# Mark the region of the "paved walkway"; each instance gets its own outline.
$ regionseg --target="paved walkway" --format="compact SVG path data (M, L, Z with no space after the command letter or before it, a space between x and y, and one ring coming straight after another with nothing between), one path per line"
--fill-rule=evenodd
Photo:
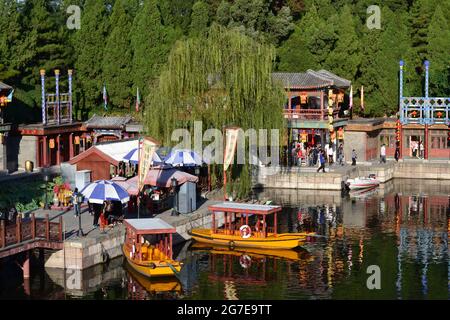
M72 239L76 238L79 227L79 218L74 216L74 210L72 209L64 211L50 210L38 209L34 211L36 218L45 218L46 214L49 214L50 220L56 220L62 217L63 219L63 230L65 233L65 239ZM177 216L172 216L172 209L162 212L162 213L151 216L147 214L141 214L139 218L152 218L150 217L160 218L172 225L176 226L190 220L193 217L199 214L206 214L208 205L219 202L215 200L202 199L199 203L199 208L191 214L181 214ZM83 207L81 217L81 227L86 237L96 238L101 235L101 231L93 227L93 222L94 216L89 214L87 207ZM135 213L126 215L126 218L137 218L137 213ZM111 232L116 228L121 228L121 224L111 229L107 229L107 233Z

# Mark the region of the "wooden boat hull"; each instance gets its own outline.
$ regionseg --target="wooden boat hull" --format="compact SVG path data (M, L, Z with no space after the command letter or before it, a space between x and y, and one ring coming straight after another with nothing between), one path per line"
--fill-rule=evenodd
M313 235L308 233L291 233L279 234L275 235L270 233L266 238L260 238L252 236L246 239L236 235L220 234L212 234L211 229L193 229L190 234L194 240L205 243L224 246L235 247L260 248L261 249L292 249L301 246L309 235Z
M171 276L169 277L160 277L155 280L150 280L150 278L136 271L132 265L127 261L126 264L126 269L135 280L148 292L153 293L170 292L174 292L181 293L182 289L181 284L176 278Z
M130 258L130 253L127 249L125 245L123 245L122 248L123 253L129 264L135 271L144 276L149 277L160 277L175 276L174 268L177 272L181 272L182 263L172 260L166 261L162 261L158 260L137 262ZM171 264L173 268L168 265Z

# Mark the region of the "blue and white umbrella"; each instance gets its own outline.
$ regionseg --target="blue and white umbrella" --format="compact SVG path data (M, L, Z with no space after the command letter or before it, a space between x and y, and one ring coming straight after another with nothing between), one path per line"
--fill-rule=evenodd
M103 180L98 180L88 185L81 190L81 194L91 203L103 204L107 200L115 201L119 201L125 203L129 201L129 196L127 191L122 187L116 183L111 181Z
M170 154L169 154L164 162L167 164L171 164L173 166L202 166L203 161L202 160L200 156L195 152L191 150L184 149L180 149L178 150L172 150Z
M124 161L128 161L133 164L138 164L139 162L139 152L138 148L135 148L130 151L130 152L126 154L123 158ZM153 165L158 165L163 164L163 161L157 152L154 152L153 155L152 159Z

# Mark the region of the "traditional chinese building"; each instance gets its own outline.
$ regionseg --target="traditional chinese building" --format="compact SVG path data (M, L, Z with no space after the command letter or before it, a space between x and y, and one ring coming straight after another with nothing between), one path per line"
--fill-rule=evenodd
M350 86L351 82L325 70L315 71L309 70L303 73L273 73L273 79L281 83L285 89L287 101L284 107L284 116L287 122L289 146L294 141L299 141L306 142L312 145L319 144L323 146L331 141L336 143L340 140L343 140L343 130L350 116L349 103L348 97L345 93Z
M35 167L47 167L57 165L68 161L97 143L132 138L142 130L142 125L133 121L132 116L120 117L94 116L86 122L75 121L72 117L73 113L72 106L72 81L73 71L68 69L68 87L66 92L61 92L59 70L54 70L55 92L50 94L47 90L46 75L45 70L41 70L41 105L42 119L40 123L24 124L15 124L12 129L8 126L9 133L7 139L2 139L6 155L1 159L5 164L0 170L4 169L12 172L25 167L25 161L32 161ZM0 95L4 96L12 88L1 83Z

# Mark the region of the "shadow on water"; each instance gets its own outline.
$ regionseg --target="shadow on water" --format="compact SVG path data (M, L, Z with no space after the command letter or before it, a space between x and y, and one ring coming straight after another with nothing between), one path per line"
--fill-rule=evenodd
M272 252L260 250L240 250L186 243L175 248L175 256L185 264L178 278L164 279L144 279L127 268L122 258L111 260L109 264L96 266L84 271L66 270L44 270L37 272L31 280L31 297L47 299L233 299L449 299L448 233L450 210L450 182L439 181L394 180L366 194L340 196L340 192L321 192L305 190L268 190L255 192L255 196L261 199L268 199L283 206L283 213L279 217L279 230L283 232L314 231L324 236L304 245L303 249ZM11 264L1 276L9 279L9 285L1 281L0 298L5 299L12 296L21 299L26 299L21 281L11 280L20 278L20 272ZM381 290L367 288L368 267L374 265L380 268Z

